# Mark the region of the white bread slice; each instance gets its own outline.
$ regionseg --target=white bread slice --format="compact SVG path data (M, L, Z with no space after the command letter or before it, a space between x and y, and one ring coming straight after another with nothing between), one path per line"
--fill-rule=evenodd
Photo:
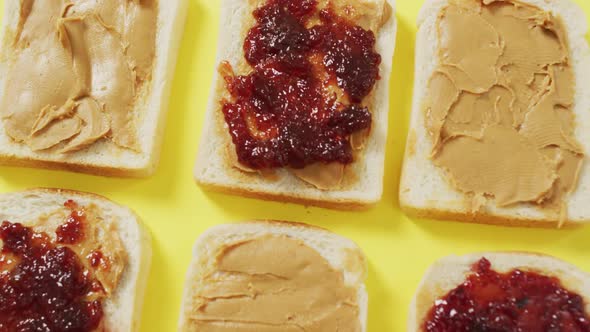
M368 308L368 296L364 282L367 276L367 261L362 251L355 243L350 240L318 227L297 223L273 221L251 221L243 223L222 225L211 228L199 237L193 249L193 258L187 274L179 323L179 332L195 331L191 327L188 315L193 307L192 299L203 277L203 270L210 260L215 259L214 254L219 247L267 235L285 235L301 241L316 251L337 271L342 271L346 285L357 289L357 302L360 309L358 318L361 324L362 331L366 332Z
M152 252L151 245L151 236L142 224L138 216L128 208L119 205L101 196L93 194L59 189L34 189L25 191L0 195L0 220L7 220L13 222L19 222L27 226L34 226L34 222L42 216L52 212L63 206L64 202L71 199L82 206L90 204L96 205L102 213L101 217L105 220L116 220L118 233L128 257L127 265L117 287L111 297L106 299L103 306L104 311L105 327L107 331L125 332L138 331L146 286L151 263Z
M35 152L24 144L14 142L5 132L4 121L0 121L0 165L66 170L106 176L129 177L146 177L154 173L158 163L163 139L166 117L176 61L188 8L188 0L159 0L158 27L156 38L156 53L153 65L152 77L147 94L143 93L135 108L136 123L140 152L136 152L119 147L107 140L100 140L88 148L76 152L63 154L45 151ZM1 45L0 58L0 100L3 97L7 67L7 53L11 51L11 44L18 24L21 1L4 0L4 20L0 40Z
M219 107L220 97L218 90L221 78L215 71L210 98L204 122L203 131L194 174L196 181L203 186L217 191L270 200L308 204L329 208L346 209L354 209L363 208L376 203L381 199L383 188L385 149L387 134L389 106L389 81L395 44L397 25L394 0L354 0L351 4L361 6L372 3L381 3L387 1L393 10L392 16L376 35L377 39L376 49L383 59L379 69L381 78L375 85L374 98L372 105L373 124L367 144L360 159L350 166L355 179L353 184L338 190L324 191L304 182L286 170L280 170L276 179L269 180L261 176L253 176L236 169L227 159L226 145L232 144ZM223 0L221 4L220 31L217 60L217 65L225 60L232 64L238 63L244 56L242 45L248 28L247 23L252 15L252 10L248 5L250 1L242 0Z
M483 257L487 258L491 262L493 271L504 273L517 269L534 272L553 277L557 277L561 282L563 287L582 296L586 301L586 312L590 312L590 274L580 271L577 267L553 257L540 254L517 252L499 252L497 253L479 253L462 256L452 256L441 259L432 265L426 273L418 288L409 310L408 332L415 332L422 331L421 326L429 311L436 301L461 284L471 272L471 266Z
M400 186L400 205L406 213L420 217L498 224L510 226L553 227L560 224L560 217L550 213L532 204L519 204L501 209L489 201L481 213L472 214L463 193L459 192L448 183L442 170L434 165L429 157L432 150L432 140L426 131L423 107L423 103L426 97L428 81L438 64L436 53L439 43L436 31L436 21L438 13L448 4L448 0L427 0L421 10L418 20L419 27L416 44L415 79L413 105ZM576 118L575 136L582 145L586 156L590 156L590 95L585 91L590 75L590 49L585 38L588 26L583 10L571 0L521 0L521 2L531 4L562 18L568 33L571 58L575 74L575 83L576 89L574 111ZM582 169L577 190L569 196L566 226L572 226L590 222L590 163L585 162Z

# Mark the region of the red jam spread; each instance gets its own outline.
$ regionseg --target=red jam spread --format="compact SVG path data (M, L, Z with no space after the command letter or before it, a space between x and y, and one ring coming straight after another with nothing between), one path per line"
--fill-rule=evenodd
M318 11L316 0L271 0L253 12L256 23L248 32L243 46L246 60L252 69L249 75L235 76L230 65L226 62L220 68L232 101L222 100L222 108L240 163L254 169L262 169L288 167L300 168L319 162L327 163L334 162L345 164L353 163L353 153L349 137L353 134L371 127L372 116L367 107L362 106L363 99L370 93L379 77L380 55L375 52L375 36L373 32L354 25L336 14L330 7ZM314 15L319 15L318 24L309 24Z
M0 236L3 246L0 256L0 331L49 331L92 331L98 328L103 316L101 297L102 287L98 281L93 279L76 253L63 244L76 244L83 240L82 226L85 220L83 210L77 208L73 202L69 201L64 205L72 209L71 214L63 225L56 230L57 240L55 244L46 233L38 233L21 224L4 221L0 227Z
M83 224L85 216L84 210L77 208L74 201L67 201L64 205L72 210L71 214L63 225L59 226L56 232L58 242L64 244L75 244L81 242L84 236Z
M88 255L87 259L89 260L91 266L95 268L102 266L103 267L107 269L110 267L110 263L108 259L105 258L104 254L100 251L96 250L98 251L94 251Z
M489 261L484 258L473 266L474 273L470 275L464 283L436 302L427 317L424 327L424 331L441 332L483 331L560 332L590 332L590 318L585 311L585 303L581 296L564 289L557 278L542 275L532 272L516 270L503 274L493 271Z

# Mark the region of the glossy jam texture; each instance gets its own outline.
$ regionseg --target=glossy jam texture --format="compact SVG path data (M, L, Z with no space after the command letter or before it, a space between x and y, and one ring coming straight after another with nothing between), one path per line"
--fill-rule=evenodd
M371 127L372 118L368 108L361 105L364 98L370 93L379 77L380 55L375 52L375 37L373 33L352 24L328 9L318 10L316 1L271 0L253 12L256 23L249 31L244 43L245 57L253 72L244 76L235 76L230 65L225 62L220 68L232 100L222 101L222 108L240 163L254 169L261 169L287 167L300 168L319 162L327 163L334 162L345 164L353 163L353 151L350 141L350 135ZM312 26L309 20L315 15L319 15L319 23Z
M489 261L484 258L473 266L473 272L462 285L453 290L443 298L437 301L429 313L423 327L424 331L437 332L485 331L560 332L590 332L590 319L585 310L585 303L581 296L564 289L557 278L545 276L532 272L517 270L504 274L497 273L492 269Z
M64 224L59 226L56 231L57 241L63 244L75 244L81 242L84 236L84 226L85 214L84 210L78 208L75 202L70 200L63 205L71 209L71 214L66 220Z
M102 304L97 293L102 290L100 283L92 278L76 253L62 244L74 244L84 240L80 230L85 220L83 211L75 208L64 224L56 230L59 240L55 244L46 233L37 233L21 224L4 221L0 227L0 239L4 242L0 258L0 320L0 331L36 331L92 331L99 327L103 314ZM74 207L75 203L70 201L64 204L68 207Z

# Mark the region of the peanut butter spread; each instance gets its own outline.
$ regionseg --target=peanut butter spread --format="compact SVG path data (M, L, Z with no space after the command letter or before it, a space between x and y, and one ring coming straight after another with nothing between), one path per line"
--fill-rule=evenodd
M500 207L523 202L562 208L567 195L575 190L584 154L574 135L575 123L573 110L574 98L574 76L565 27L560 19L539 8L516 1L506 0L453 0L439 15L437 29L441 44L438 50L439 65L429 82L426 111L426 126L433 140L432 158L435 164L445 170L451 183L460 191L470 194L474 198L473 209L477 210L490 198Z
M204 276L195 299L194 311L190 315L193 330L204 332L246 331L253 332L276 332L303 331L311 332L340 331L361 331L356 290L346 285L342 273L337 271L317 252L299 241L286 236L268 235L222 248L217 254L215 267Z
M117 229L117 224L115 220L106 220L102 218L101 208L93 204L82 206L76 205L73 213L82 213L85 220L82 227L83 236L81 241L66 246L76 253L88 270L93 272L94 276L101 284L107 295L110 295L118 286L122 275L127 265L127 256ZM69 216L72 211L61 208L53 212L40 218L34 224L33 229L37 232L42 232L54 237L56 229L65 223L69 222Z
M155 39L157 28L157 0L20 0L21 6L19 21L12 46L14 50L10 55L4 98L0 103L0 115L5 121L6 132L13 140L27 144L32 150L39 151L53 148L62 153L80 150L103 138L108 138L118 146L139 151L139 146L135 123L138 116L134 110L139 98L150 82L155 54Z

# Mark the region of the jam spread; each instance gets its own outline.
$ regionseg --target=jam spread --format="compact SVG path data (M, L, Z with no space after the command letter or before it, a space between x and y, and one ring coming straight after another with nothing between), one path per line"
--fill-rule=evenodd
M3 246L0 256L0 331L93 331L99 327L103 316L102 299L105 295L101 283L92 276L76 253L66 245L78 244L84 238L83 227L85 220L84 210L77 207L74 202L68 201L64 205L72 211L64 224L58 227L55 242L45 233L35 231L18 223L4 221L0 227L0 236Z
M263 169L289 167L299 169L317 162L351 164L354 158L350 140L352 134L370 128L372 119L369 109L361 102L370 93L379 77L380 55L375 52L375 36L373 32L354 25L336 14L329 6L319 11L317 1L269 0L266 4L254 11L255 24L248 32L243 46L246 60L252 69L248 75L236 76L228 63L221 63L220 70L232 100L222 100L222 109L240 163L252 169Z
M96 268L102 265L108 268L109 266L109 262L106 258L105 260L104 254L100 251L96 250L98 251L94 251L90 254L87 257L92 267Z
M72 210L70 215L64 224L59 226L56 231L57 239L58 243L65 244L75 244L79 242L83 239L84 235L83 222L84 222L85 214L84 210L78 209L76 203L70 200L63 204Z
M490 263L487 259L483 258L473 266L474 273L468 277L464 283L447 294L444 298L437 300L435 305L429 313L423 327L425 331L439 332L484 331L511 331L534 332L539 331L572 332L576 331L583 332L590 331L590 318L585 311L585 305L582 297L563 288L560 282L557 278L542 275L532 272L516 270L503 274L493 271Z

